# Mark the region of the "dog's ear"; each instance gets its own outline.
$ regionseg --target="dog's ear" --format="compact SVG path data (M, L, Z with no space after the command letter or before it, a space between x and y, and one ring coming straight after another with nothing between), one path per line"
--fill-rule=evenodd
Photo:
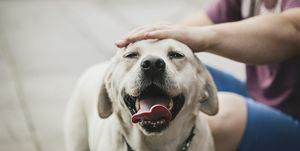
M105 118L109 117L112 113L113 111L112 106L112 102L109 95L108 90L108 88L110 84L111 76L112 72L112 68L110 68L111 64L109 67L109 68L105 69L107 70L105 75L102 81L101 80L100 92L98 96L98 113L101 118Z
M205 84L203 91L205 92L201 92L199 93L204 95L199 98L200 106L200 110L205 113L209 115L213 115L217 114L218 110L218 103L217 90L211 76L206 68L201 62L198 58L199 57L195 56L199 64L198 69L199 76L201 76L201 78L204 78Z
M207 77L205 86L204 91L204 99L203 97L200 101L200 110L205 113L209 115L213 115L217 114L218 110L218 102L217 91L213 82L209 74L207 73L205 74L209 75Z

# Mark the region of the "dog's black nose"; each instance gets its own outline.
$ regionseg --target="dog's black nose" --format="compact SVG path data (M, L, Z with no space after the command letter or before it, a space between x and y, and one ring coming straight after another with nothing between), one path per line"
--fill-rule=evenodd
M141 63L141 68L144 72L159 73L165 71L165 65L166 67L164 60L158 57L151 56L147 56L149 57L144 58Z

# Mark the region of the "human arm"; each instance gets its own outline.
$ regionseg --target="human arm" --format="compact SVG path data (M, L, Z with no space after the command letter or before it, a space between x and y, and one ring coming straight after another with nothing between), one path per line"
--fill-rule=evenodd
M279 62L295 56L300 56L300 8L294 8L279 14L260 16L255 17L241 21L221 24L201 27L191 27L179 25L159 25L145 26L145 28L149 30L142 29L147 32L138 32L128 36L115 44L119 47L123 47L130 43L144 39L157 39L172 38L187 44L195 52L205 51L226 57L231 59L250 64L262 64Z
M191 26L203 26L212 25L213 23L210 18L209 18L205 12L201 11L197 12L191 15L180 22L179 23L180 25Z
M255 17L242 21L231 23L222 24L210 27L213 32L215 32L214 36L210 42L210 46L207 47L209 52L239 61L250 64L264 64L280 62L287 59L300 55L300 8L297 9L291 9L284 12L280 14L275 15L271 15L259 16Z

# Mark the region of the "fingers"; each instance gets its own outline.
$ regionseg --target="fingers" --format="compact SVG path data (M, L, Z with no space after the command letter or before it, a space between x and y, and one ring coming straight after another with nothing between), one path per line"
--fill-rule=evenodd
M174 37L174 33L171 32L174 31L169 29L166 29L162 30L152 31L144 34L146 40L147 39L161 39L172 38Z
M214 45L215 41L216 40L212 40L214 36L210 36L215 34L212 32L210 28L198 27L191 27L179 25L162 24L158 24L156 25L150 25L141 27L134 30L122 39L118 41L116 41L115 45L120 48L126 47L128 45L137 41L147 39L173 39L181 42L185 44L189 47L195 52L206 50L210 47Z
M122 39L118 41L115 43L117 47L121 48L126 46L130 43L133 43L140 40L149 39L161 39L166 37L166 29L172 28L171 27L171 25L163 24L158 24L156 25L151 25L140 27L136 29L131 32L126 36ZM159 37L162 36L164 37Z

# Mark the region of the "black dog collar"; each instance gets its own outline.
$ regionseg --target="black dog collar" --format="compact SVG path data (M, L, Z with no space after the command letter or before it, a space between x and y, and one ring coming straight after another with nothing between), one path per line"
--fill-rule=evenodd
M189 148L193 138L195 134L194 133L195 126L194 126L191 131L189 136L180 147L179 151L187 151ZM134 151L131 146L127 143L126 138L125 140L127 147L127 151Z

